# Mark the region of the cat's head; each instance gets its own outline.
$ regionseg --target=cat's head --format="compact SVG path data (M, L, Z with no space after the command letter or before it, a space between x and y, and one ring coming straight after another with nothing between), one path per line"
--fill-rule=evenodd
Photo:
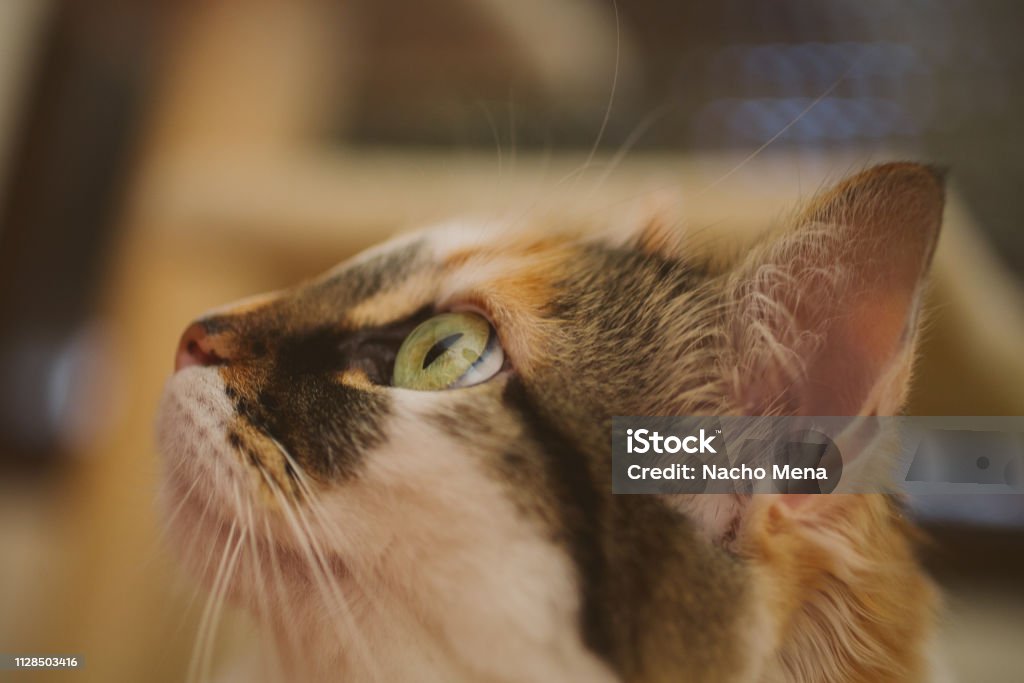
M617 673L633 677L677 659L694 672L748 672L760 666L744 610L754 609L745 557L723 539L740 534L746 503L727 497L683 505L650 496L618 497L611 494L610 421L613 415L757 414L888 415L900 409L908 383L921 287L936 242L942 209L942 179L924 166L894 163L857 175L815 199L792 223L732 259L693 243L662 216L643 225L580 230L451 224L394 240L297 287L222 308L195 321L184 333L160 412L159 441L167 465L163 483L172 533L188 564L218 590L253 605L297 651L315 640L327 665L395 674L383 660L420 661L440 679L600 680Z

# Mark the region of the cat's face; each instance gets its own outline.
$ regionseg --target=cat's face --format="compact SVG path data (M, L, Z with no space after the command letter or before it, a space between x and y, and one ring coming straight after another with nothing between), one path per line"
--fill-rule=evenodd
M160 409L159 440L167 465L163 486L172 532L187 562L220 593L230 594L266 617L294 658L313 648L319 675L343 667L359 678L417 676L422 680L614 680L615 676L640 679L680 667L692 676L745 677L763 670L770 646L754 632L772 621L769 608L758 606L757 571L729 541L741 534L745 503L734 499L676 502L644 496L614 497L610 485L610 420L613 415L779 412L846 414L897 409L905 387L918 284L934 244L942 192L927 170L903 165L852 181L808 209L797 229L732 263L694 251L654 223L610 240L563 231L509 231L472 225L445 226L385 244L308 283L213 312L187 329ZM880 315L890 338L854 339L832 310L837 304L853 316ZM923 226L888 236L879 210ZM820 378L841 365L841 389L823 403ZM880 287L893 304L870 312L856 307ZM891 239L892 266L875 266L878 239Z

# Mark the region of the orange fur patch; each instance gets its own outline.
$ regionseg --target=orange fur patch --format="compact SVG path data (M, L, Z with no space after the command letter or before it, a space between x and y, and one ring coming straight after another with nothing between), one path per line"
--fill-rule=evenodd
M756 498L738 541L738 549L763 571L771 609L783 645L777 660L787 679L856 682L921 680L926 674L927 661L923 649L935 611L936 591L920 571L914 557L908 524L901 519L888 499L880 495L815 496L789 507L777 497Z

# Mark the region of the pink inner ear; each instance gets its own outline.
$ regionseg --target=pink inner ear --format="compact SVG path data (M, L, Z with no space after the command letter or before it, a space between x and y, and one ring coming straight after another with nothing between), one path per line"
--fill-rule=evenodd
M855 176L813 203L798 229L756 255L741 269L738 290L743 292L739 305L756 309L740 312L741 325L759 327L757 335L741 330L740 358L753 358L742 388L745 408L754 413L781 402L786 410L807 415L857 415L893 368L910 361L913 326L923 277L930 262L941 221L943 194L940 181L930 169L912 164L888 164ZM881 388L895 394L885 404L899 405L905 386L895 384ZM801 368L780 367L788 349ZM759 298L775 300L780 311L759 304ZM764 279L763 272L782 274L774 279ZM774 347L768 353L757 346Z
M911 351L906 331L912 317L911 312L916 305L917 287L908 288L895 283L889 289L863 291L847 304L842 295L833 303L839 307L849 307L849 315L840 315L827 323L821 350L806 368L805 382L799 402L801 415L856 415L878 379L892 363L902 362Z

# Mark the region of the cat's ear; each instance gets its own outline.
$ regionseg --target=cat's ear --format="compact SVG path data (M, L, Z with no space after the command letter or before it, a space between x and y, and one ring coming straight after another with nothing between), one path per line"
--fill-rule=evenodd
M747 414L849 415L866 414L893 414L902 406L908 383L923 283L939 235L944 199L944 174L932 168L911 163L892 163L860 173L815 198L790 231L754 250L730 275L728 296L731 312L727 337L735 355L728 367L730 387L738 409Z

